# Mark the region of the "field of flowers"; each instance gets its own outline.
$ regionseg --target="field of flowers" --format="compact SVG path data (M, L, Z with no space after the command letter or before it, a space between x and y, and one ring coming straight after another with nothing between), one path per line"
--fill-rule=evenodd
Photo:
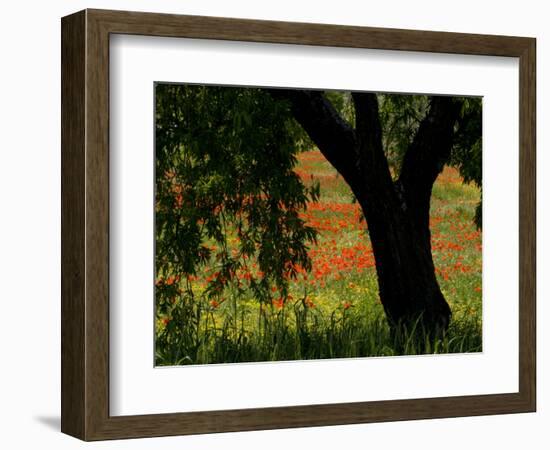
M369 301L369 309L376 310L379 306L373 255L359 205L351 201L352 195L344 181L318 151L302 152L297 172L305 182L316 179L320 182L322 195L319 203L310 204L304 216L311 225L322 231L318 246L310 251L314 264L313 274L304 276L304 281L310 285L320 306L332 308L336 302L351 307ZM456 316L464 313L481 318L481 233L472 222L475 207L479 199L479 191L474 185L464 185L456 169L446 167L435 184L432 199L430 226L432 235L432 248L436 270L441 287Z
M181 282L192 283L199 309L187 318L193 322L183 323L175 314L157 314L156 325L157 338L156 347L157 364L162 365L374 356L427 353L481 351L482 291L482 236L472 220L480 192L474 185L465 185L455 169L446 167L434 186L431 205L432 248L437 275L443 292L452 309L453 321L445 339L432 347L425 343L420 347L413 341L397 347L392 341L378 294L375 264L366 226L359 205L353 202L352 194L342 178L317 150L298 154L299 162L295 171L306 184L319 182L321 194L317 202L309 204L302 217L319 231L318 243L308 250L314 266L310 273L301 272L297 280L292 282L288 301L274 300L272 305L259 305L254 298L232 298L230 290L222 301L209 300L201 295L214 270L208 270L191 280L157 279L157 287L176 286ZM181 327L193 327L194 339L185 340L174 338ZM257 270L252 262L251 270Z

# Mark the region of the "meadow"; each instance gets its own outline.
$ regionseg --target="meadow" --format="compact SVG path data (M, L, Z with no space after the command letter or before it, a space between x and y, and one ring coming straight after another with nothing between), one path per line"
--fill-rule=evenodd
M295 171L305 184L319 183L321 193L317 202L309 203L301 218L319 231L317 244L310 246L309 252L313 265L311 272L303 271L290 283L290 295L284 299L274 299L270 305L261 304L251 295L240 295L228 288L221 300L211 300L203 293L216 271L214 260L198 275L184 280L176 276L157 277L156 284L157 295L169 292L172 304L156 311L156 365L173 365L269 361L468 352L477 352L482 350L482 235L472 220L480 197L479 189L472 184L464 184L457 170L447 166L437 179L432 192L430 218L433 257L440 287L452 311L452 322L444 337L435 341L415 339L415 334L397 337L390 333L379 297L374 259L365 222L360 209L343 179L317 150L299 153ZM195 293L191 301L182 299L178 294L183 286ZM251 260L249 268L251 273L258 270L255 262Z

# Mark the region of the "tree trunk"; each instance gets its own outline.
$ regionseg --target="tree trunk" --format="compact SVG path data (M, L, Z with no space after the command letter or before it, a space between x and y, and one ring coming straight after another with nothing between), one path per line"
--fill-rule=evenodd
M449 157L452 146L454 126L460 108L450 98L438 97L432 99L430 111L420 125L417 133L405 155L399 180L393 181L382 145L382 133L379 118L377 97L373 94L353 93L356 113L356 142L359 158L356 175L349 183L363 210L367 222L377 270L380 298L393 331L409 333L414 329L421 336L436 337L444 333L450 323L451 311L440 289L436 276L431 250L431 236L429 226L429 214L432 186Z
M390 327L394 333L409 333L415 330L422 336L432 338L440 336L448 327L452 313L439 287L432 257L429 224L429 212L432 186L449 157L453 142L454 128L461 107L449 97L433 97L430 108L405 155L399 180L393 181L382 145L382 135L376 94L352 93L355 109L356 123L355 130L341 118L320 91L275 90L270 93L275 97L289 100L295 117L326 158L339 172L351 188L365 215L376 264L380 296Z
M370 238L376 263L380 298L392 331L410 332L414 329L422 335L433 337L441 335L447 328L450 321L451 311L439 287L432 258L431 248L428 229L419 229L415 226L408 213L390 201L385 203L361 199L360 204L367 220Z

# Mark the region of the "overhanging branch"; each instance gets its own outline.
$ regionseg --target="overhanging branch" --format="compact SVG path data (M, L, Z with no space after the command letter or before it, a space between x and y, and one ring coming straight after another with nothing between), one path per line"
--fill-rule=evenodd
M304 129L325 157L348 182L353 175L354 162L357 158L356 147L356 137L354 129L341 117L330 102L321 91L315 91L288 89L270 89L269 92L273 98L288 100L291 104L292 111L295 118Z

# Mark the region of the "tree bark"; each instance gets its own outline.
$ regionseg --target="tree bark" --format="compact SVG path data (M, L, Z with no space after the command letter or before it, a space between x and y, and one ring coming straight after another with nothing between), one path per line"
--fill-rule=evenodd
M394 183L382 145L382 134L376 94L352 93L356 116L355 130L341 118L321 91L272 90L273 97L289 100L295 117L326 158L344 178L359 202L366 219L376 264L380 298L392 331L410 333L413 328L423 336L435 337L444 333L450 323L451 311L440 289L436 276L431 250L431 239L429 225L429 212L432 186L450 155L453 142L454 127L461 107L449 97L432 97L430 109L405 155L399 178Z

